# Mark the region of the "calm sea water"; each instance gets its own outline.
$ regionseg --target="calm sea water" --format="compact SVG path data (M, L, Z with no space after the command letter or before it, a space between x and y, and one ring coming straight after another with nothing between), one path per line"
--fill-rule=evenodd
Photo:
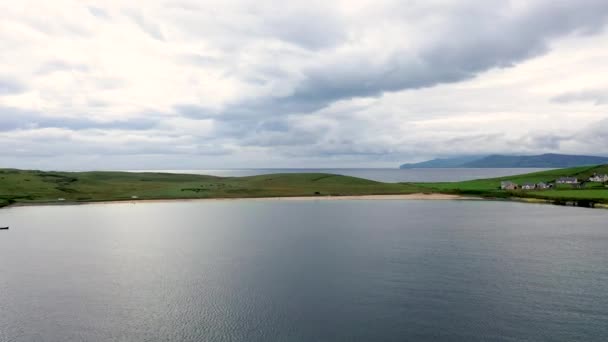
M0 225L11 225L10 231L0 231L0 341L608 341L608 211L506 202L464 201L267 201L217 201L30 207L0 209Z
M429 182L460 181L484 178L490 178L520 174L541 171L551 169L535 168L463 168L441 169L412 169L378 168L358 169L354 168L322 169L304 169L291 168L287 169L214 169L192 170L155 170L153 171L176 173L185 173L209 175L228 177L250 176L263 174L284 173L318 172L338 174L363 178L385 182ZM149 170L138 170L141 171L151 171Z

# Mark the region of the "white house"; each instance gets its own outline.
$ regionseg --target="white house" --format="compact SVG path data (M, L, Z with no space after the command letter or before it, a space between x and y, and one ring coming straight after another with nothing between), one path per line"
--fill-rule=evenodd
M592 182L608 182L608 175L606 174L594 174L593 176L589 178L589 181Z
M534 190L536 188L536 184L532 183L524 183L521 187L521 189L526 190Z

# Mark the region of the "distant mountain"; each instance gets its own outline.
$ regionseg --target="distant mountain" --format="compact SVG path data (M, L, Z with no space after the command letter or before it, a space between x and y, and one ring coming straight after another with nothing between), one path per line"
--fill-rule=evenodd
M463 167L478 168L484 168L493 167L497 168L506 167L524 168L527 167L550 168L561 168L588 165L608 164L608 157L574 155L552 154L541 154L543 155L524 156L491 155L480 159L469 162L463 164Z
M481 156L466 156L468 157L463 157L445 158L441 159L439 158L417 163L404 164L400 166L401 169L418 168L457 168L462 167L463 164L477 160L483 157Z
M464 161L463 158L436 159L425 162L412 164L404 164L399 167L403 169L410 168L528 168L560 168L589 165L608 164L608 157L574 155L552 154L541 154L543 155L521 156L499 155L493 155L482 157L466 157Z

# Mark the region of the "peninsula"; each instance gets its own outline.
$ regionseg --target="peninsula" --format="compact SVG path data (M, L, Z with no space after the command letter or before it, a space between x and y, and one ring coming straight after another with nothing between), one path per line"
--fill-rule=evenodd
M436 194L450 195L448 197L432 196L427 198L457 198L454 196L489 198L538 200L561 204L592 206L608 204L608 189L605 184L608 171L608 164L561 169L496 178L456 182L430 183L386 183L342 175L318 173L294 173L272 174L244 177L220 177L201 175L142 172L65 172L7 169L0 169L0 207L15 204L84 203L88 202L181 199L255 198L282 197L307 197ZM405 198L422 198L419 196L410 196ZM569 180L561 182L561 178Z

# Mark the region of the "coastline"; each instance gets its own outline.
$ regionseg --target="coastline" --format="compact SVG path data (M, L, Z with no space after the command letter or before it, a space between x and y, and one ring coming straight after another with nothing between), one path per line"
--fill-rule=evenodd
M77 202L71 201L23 202L12 203L2 208L8 208L28 206L44 206L67 205L107 204L128 203L136 204L141 203L170 202L188 202L211 201L240 201L244 200L253 201L331 201L358 200L488 200L481 197L466 196L450 194L432 193L411 193L413 194L357 195L333 196L310 196L258 197L211 198L189 198L127 199L91 201L81 201Z
M284 173L242 177L219 177L189 174L110 172L70 172L0 169L2 176L0 182L9 191L0 195L0 207L66 205L109 203L128 203L168 201L269 200L275 201L378 200L478 200L503 201L594 208L608 208L608 186L593 184L575 188L567 187L545 191L500 191L501 178L483 179L458 182L401 183L389 183L342 175L319 173ZM527 174L509 176L510 181L522 184L529 182L552 182L559 178L574 175L584 180L597 173L608 174L608 165L594 166L552 170Z
M515 202L531 204L537 204L579 207L599 209L608 209L608 204L596 203L591 207L577 204L576 202L568 202L562 203L557 201L546 199L518 197L499 198L495 197L471 196L454 194L438 193L412 193L410 194L386 194L376 195L312 196L291 196L251 197L228 197L206 198L165 198L143 199L123 199L91 201L51 201L29 202L17 202L1 207L0 210L20 207L41 206L72 206L102 204L132 204L184 202L205 202L228 201L336 201L341 201L410 200L447 201L496 201Z

